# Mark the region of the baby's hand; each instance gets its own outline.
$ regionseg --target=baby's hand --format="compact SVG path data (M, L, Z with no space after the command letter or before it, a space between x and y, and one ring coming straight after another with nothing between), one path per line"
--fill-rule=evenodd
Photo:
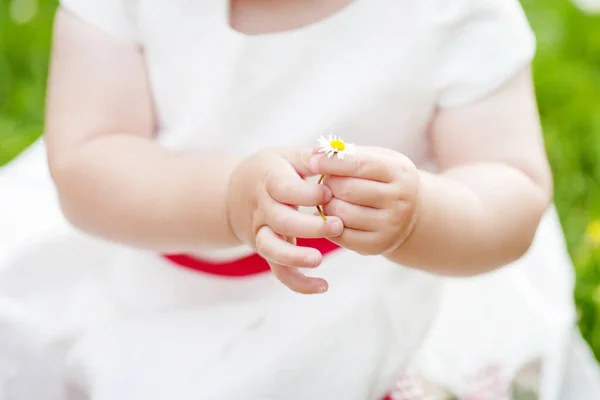
M233 172L228 195L228 215L233 232L244 242L255 248L258 254L268 261L275 276L283 283L294 291L307 294L327 291L327 282L319 278L307 278L295 268L315 268L322 262L322 254L316 249L295 246L295 238L321 238L337 236L343 231L343 224L339 218L333 217L324 222L321 217L299 212L298 206L314 207L328 202L332 197L331 190L325 186L307 182L303 179L311 174L308 163L313 153L310 149L278 149L262 151L244 160Z
M340 217L345 227L342 235L331 240L341 246L363 255L379 255L395 250L410 234L415 225L420 196L420 181L417 168L408 158L399 153L387 149L377 148L357 148L356 153L342 160L335 157L328 158L322 155L314 155L310 162L310 167L313 173L326 176L324 184L332 190L334 198L324 208L325 214Z

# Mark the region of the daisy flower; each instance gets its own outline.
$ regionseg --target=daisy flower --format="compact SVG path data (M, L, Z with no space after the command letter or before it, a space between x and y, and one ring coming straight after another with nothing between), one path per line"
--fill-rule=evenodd
M346 155L351 155L355 150L355 145L344 142L341 138L335 135L331 134L326 138L322 136L318 139L319 147L319 153L325 153L329 159L335 154L339 158L337 159L343 160Z
M318 139L319 147L318 152L326 154L328 158L331 158L334 154L337 155L338 159L343 160L345 156L353 154L355 150L355 146L351 144L345 142L339 137L335 135L331 134L326 138L322 136ZM324 221L328 221L321 207L317 205L317 210ZM321 184L325 176L322 175L317 183Z

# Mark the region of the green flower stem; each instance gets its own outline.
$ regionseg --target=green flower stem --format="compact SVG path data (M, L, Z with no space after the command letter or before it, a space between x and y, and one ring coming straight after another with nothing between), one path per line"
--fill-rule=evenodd
M318 206L316 207L320 215L325 222L327 221L327 219L321 207L322 206ZM321 175L320 180L319 178L318 184L322 184L322 183L324 179L325 175Z

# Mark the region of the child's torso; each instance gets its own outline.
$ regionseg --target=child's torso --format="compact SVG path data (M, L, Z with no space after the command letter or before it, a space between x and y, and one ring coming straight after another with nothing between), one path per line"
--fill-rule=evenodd
M164 145L180 151L200 153L222 153L244 155L268 146L315 146L317 136L331 132L359 145L384 146L403 152L422 167L429 163L426 131L435 107L435 93L432 72L434 66L435 44L426 30L423 12L414 2L391 3L387 0L358 0L315 22L299 28L273 33L248 36L230 27L228 2L150 1L141 0L136 11L137 22L145 52L160 126L159 139Z
M393 148L409 156L421 167L429 167L426 130L434 110L435 96L432 78L434 48L432 39L425 33L426 23L416 1L356 0L325 15L312 16L316 22L276 33L248 36L235 29L255 31L256 26L231 28L228 1L202 2L186 0L139 0L134 13L140 41L144 48L159 122L158 140L167 147L185 153L246 155L265 147L280 146L315 146L318 137L331 132L352 143ZM267 276L243 280L241 287L230 280L214 280L207 276L188 278L169 268L165 275L147 273L149 260L140 264L140 270L117 268L118 274L132 275L130 279L116 279L147 289L151 298L172 279L174 291L181 294L181 286L189 285L195 303L220 299L249 299L276 291L280 285ZM378 266L382 271L390 268L405 276L414 273L378 257L365 261L359 255L333 255L325 257L325 265L315 273L320 276L325 272L335 281ZM248 255L252 249L244 247L222 251L205 250L194 254L205 259L229 260ZM229 289L217 289L222 296L206 295L222 283ZM186 295L173 298L187 299Z

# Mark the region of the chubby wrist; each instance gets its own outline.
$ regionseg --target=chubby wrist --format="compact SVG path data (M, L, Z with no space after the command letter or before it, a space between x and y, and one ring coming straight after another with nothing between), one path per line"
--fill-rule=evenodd
M232 229L230 220L229 203L231 179L241 160L237 157L223 156L206 157L190 156L180 156L175 163L179 166L173 170L173 182L178 188L172 197L174 212L182 214L182 218L187 218L186 224L194 231L194 241L199 247L211 246L215 248L222 248L235 247L241 244Z
M398 262L398 260L402 258L403 249L406 243L412 240L413 235L417 229L417 227L424 218L423 214L426 214L424 198L423 175L427 173L418 170L419 182L417 195L415 196L416 200L414 202L413 211L410 215L409 222L405 225L406 227L401 237L399 237L396 246L392 249L382 254L387 258L393 261Z

